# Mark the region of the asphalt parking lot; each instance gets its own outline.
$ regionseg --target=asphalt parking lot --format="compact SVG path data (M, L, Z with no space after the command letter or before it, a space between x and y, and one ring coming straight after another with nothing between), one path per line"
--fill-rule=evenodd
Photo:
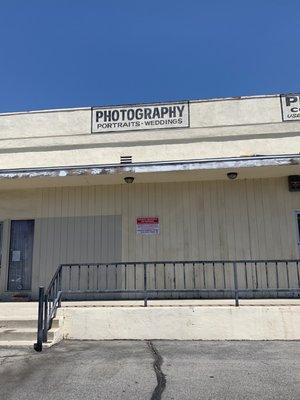
M160 341L147 342L137 341L67 341L37 354L34 350L0 349L0 398L4 400L41 400L45 399L60 400L139 399L198 400L202 399L209 400L245 400L249 399L300 400L300 342L212 342Z

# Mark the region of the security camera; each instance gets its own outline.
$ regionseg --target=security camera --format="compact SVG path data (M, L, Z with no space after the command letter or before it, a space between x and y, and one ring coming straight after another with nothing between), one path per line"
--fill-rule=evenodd
M229 179L233 180L237 178L238 174L237 172L231 172L227 173L228 180Z
M129 184L133 183L134 179L134 177L125 177L124 179L125 183Z

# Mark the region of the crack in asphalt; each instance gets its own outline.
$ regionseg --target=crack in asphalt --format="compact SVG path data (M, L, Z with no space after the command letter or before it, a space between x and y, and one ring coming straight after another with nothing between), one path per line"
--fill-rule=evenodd
M163 359L161 355L159 353L157 349L151 341L147 341L148 348L150 349L152 355L154 360L153 363L153 368L155 372L157 380L157 384L152 394L151 399L152 400L160 400L163 392L165 390L166 384L166 377L164 373L162 372L161 367L163 363Z

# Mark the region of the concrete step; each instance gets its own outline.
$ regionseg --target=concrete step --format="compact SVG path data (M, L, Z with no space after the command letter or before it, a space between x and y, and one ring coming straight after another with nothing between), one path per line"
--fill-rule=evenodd
M35 319L12 318L3 318L5 319L0 318L0 329L22 328L28 328L37 329L37 320ZM59 319L54 319L52 323L52 328L57 328L59 325Z
M2 340L4 341L0 341L0 348L28 348L32 349L33 347L34 342L30 340L29 341L21 340L12 340L14 341L8 340Z
M17 347L30 347L32 348L37 339L37 326L38 302L0 302L0 347L8 347L12 348ZM62 339L62 335L61 318L54 318L51 329L48 333L48 343L44 344L44 347L49 347L56 343Z
M37 336L37 330L32 328L23 327L19 328L0 328L0 345L2 341L35 341ZM51 341L54 339L54 335L57 328L54 328L49 331L48 332L48 340Z
M33 346L37 339L37 320L33 318L24 319L19 317L15 318L11 317L7 317L3 318L0 318L0 347L6 347L10 348L17 347L29 347L33 348ZM61 318L55 318L52 323L52 327L48 332L48 342L44 344L44 347L50 347L54 344L62 340Z

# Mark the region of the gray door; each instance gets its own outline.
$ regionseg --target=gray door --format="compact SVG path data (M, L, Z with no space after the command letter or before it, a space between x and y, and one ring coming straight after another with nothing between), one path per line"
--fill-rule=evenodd
M32 257L33 253L34 220L15 220L11 222L10 247L9 262L8 285L8 290L12 291L31 290Z

